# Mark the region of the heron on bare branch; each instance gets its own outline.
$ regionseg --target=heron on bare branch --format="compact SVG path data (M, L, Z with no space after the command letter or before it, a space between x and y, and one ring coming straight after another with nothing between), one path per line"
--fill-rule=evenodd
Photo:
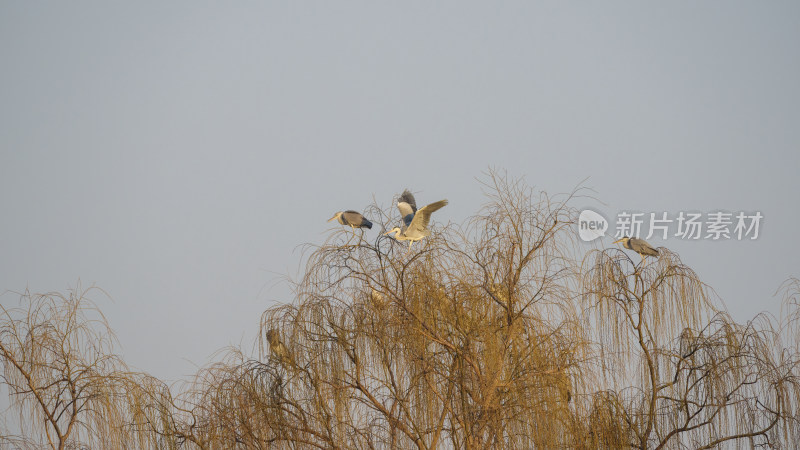
M403 217L403 227L395 227L383 234L388 235L395 232L394 239L401 241L409 241L409 252L413 243L422 239L430 235L431 233L428 227L432 213L440 209L448 204L448 200L444 199L427 205L417 210L415 200L412 194L407 189L401 196L397 205L400 212Z
M623 246L628 249L632 250L638 253L642 257L642 261L645 261L646 256L658 256L658 250L651 246L649 243L642 239L636 238L631 238L625 235L624 237L614 242L615 244L621 242Z

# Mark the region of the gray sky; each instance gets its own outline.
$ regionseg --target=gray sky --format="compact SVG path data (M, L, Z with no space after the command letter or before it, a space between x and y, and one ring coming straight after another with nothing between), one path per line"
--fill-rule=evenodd
M331 224L324 222L338 209L362 209L375 198L386 206L405 186L415 190L420 204L448 197L450 205L433 219L460 223L484 203L477 178L492 165L551 193L567 192L584 179L606 205L593 204L610 217L621 211L759 211L764 215L758 240L688 241L651 239L654 246L667 245L714 287L739 321L764 310L778 313L780 301L772 294L789 276L800 276L797 236L800 155L800 5L796 2L507 2L389 3L359 2L134 2L1 2L0 11L0 290L63 291L80 281L104 288L114 300L95 297L117 334L127 363L168 380L191 374L217 350L230 344L252 345L260 314L272 305L293 300L283 276L297 276L302 243L322 243ZM0 296L3 306L17 305L18 295Z

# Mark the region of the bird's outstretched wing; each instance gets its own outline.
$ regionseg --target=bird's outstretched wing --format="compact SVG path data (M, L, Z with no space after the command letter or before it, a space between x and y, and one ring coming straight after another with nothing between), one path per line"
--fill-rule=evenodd
M448 200L445 199L429 204L418 210L415 214L411 223L408 227L406 234L413 233L423 233L427 228L429 224L431 214L441 208L448 204Z
M400 211L403 222L404 228L410 225L417 210L415 199L412 193L408 190L404 190L399 199L397 205L399 211Z
M406 189L400 196L397 203L405 203L409 205L411 209L411 214L416 213L417 207L415 199L413 195L410 191Z

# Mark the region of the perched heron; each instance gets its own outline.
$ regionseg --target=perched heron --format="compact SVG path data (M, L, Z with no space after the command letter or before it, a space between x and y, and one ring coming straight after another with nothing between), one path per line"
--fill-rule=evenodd
M266 335L272 354L282 363L290 366L291 367L296 367L288 349L281 340L278 333L274 328L267 331Z
M647 256L658 256L658 250L654 248L648 243L644 239L632 238L625 236L624 237L614 242L615 244L621 242L625 248L632 250L636 252L641 255L643 262Z
M371 288L370 299L373 305L376 309L381 310L385 307L385 301L384 296L380 292L373 288Z
M427 205L418 210L416 208L416 204L412 194L406 190L401 196L398 203L398 208L403 216L403 227L394 227L383 235L395 233L394 238L398 240L405 240L409 241L409 252L414 241L418 241L430 235L430 231L427 228L430 222L430 216L434 212L448 204L447 200L441 200Z
M337 219L340 224L349 226L353 228L366 228L371 229L373 224L361 214L353 210L339 211L331 218L327 222Z

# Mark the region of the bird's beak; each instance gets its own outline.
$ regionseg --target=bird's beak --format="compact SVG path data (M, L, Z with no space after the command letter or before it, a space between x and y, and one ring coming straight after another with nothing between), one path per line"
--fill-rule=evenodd
M612 242L615 244L623 241L625 239L623 238L621 239L620 239L616 241Z
M337 218L337 214L334 215L334 216L327 220L329 221L326 222L329 222Z

